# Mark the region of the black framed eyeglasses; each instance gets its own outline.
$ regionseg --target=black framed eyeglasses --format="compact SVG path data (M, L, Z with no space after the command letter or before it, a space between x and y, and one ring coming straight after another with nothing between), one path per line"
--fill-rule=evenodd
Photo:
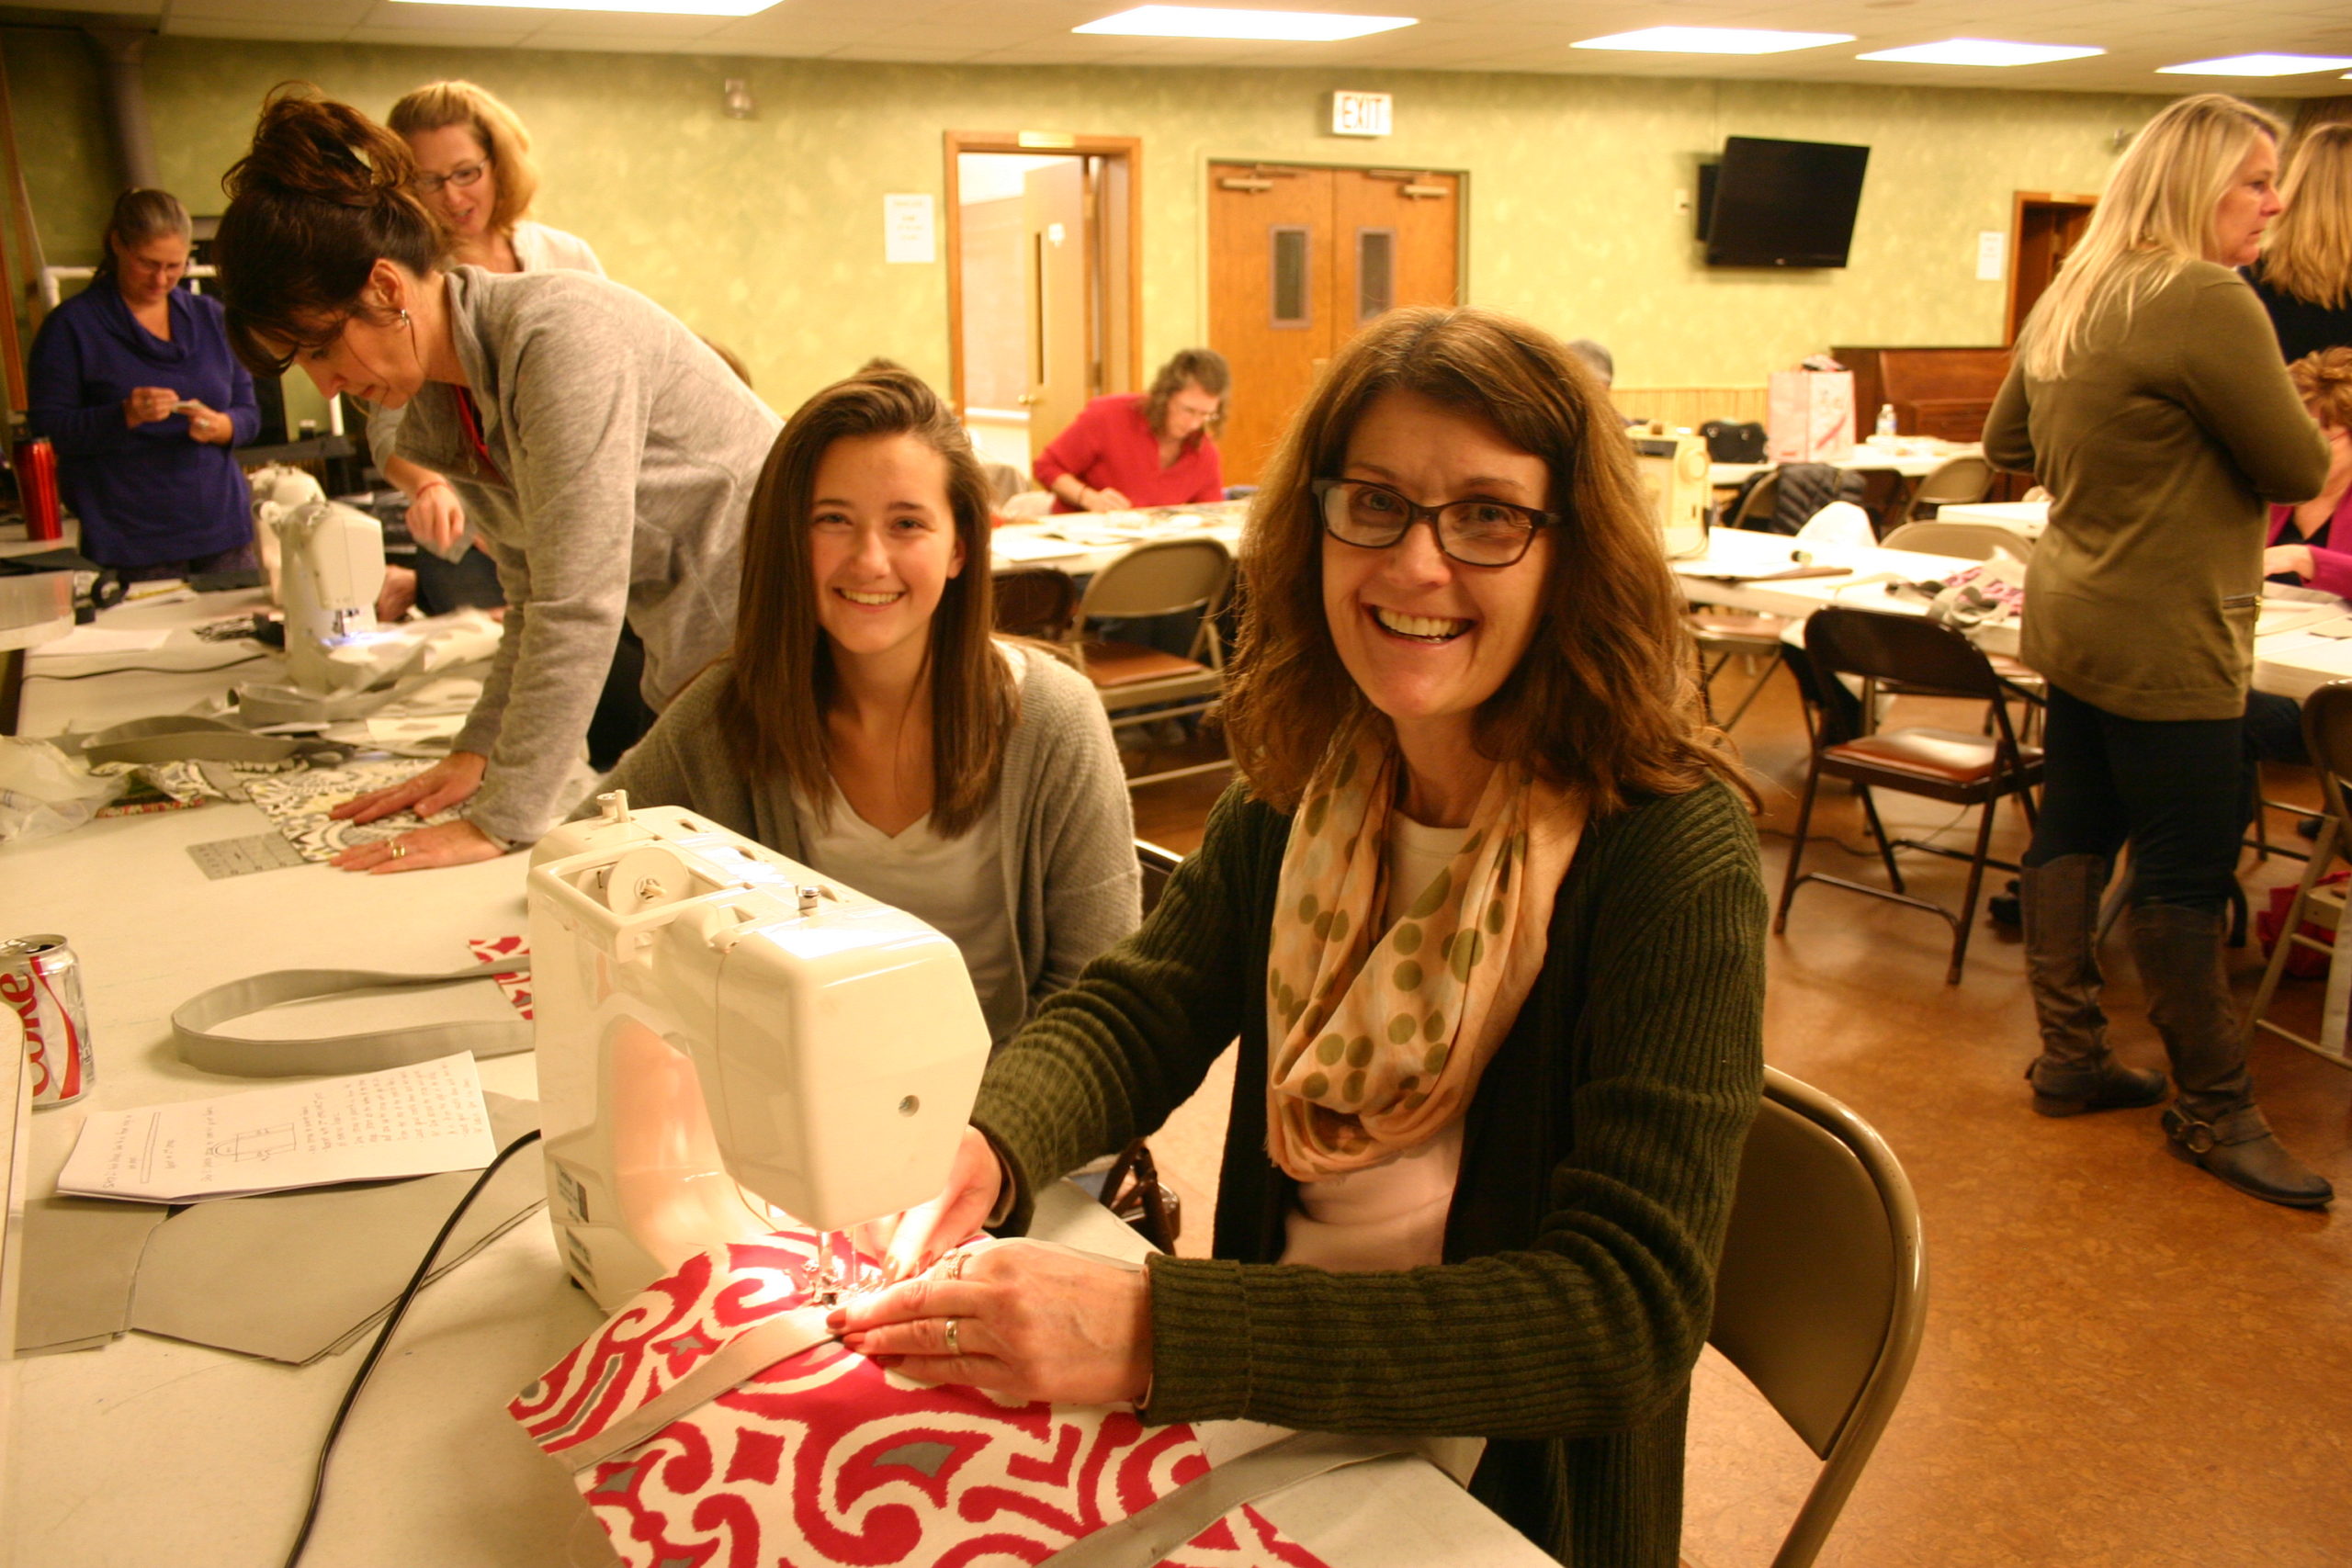
M1422 506L1391 487L1369 480L1321 479L1311 481L1310 491L1317 502L1326 533L1340 542L1364 548L1385 548L1396 545L1416 523L1430 519L1440 550L1452 558L1472 566L1498 567L1516 563L1528 552L1538 529L1562 523L1562 514L1483 499L1455 501L1434 507Z
M429 197L438 194L445 186L453 186L461 189L469 188L480 181L491 165L491 161L486 158L459 165L445 174L418 173L412 181L413 187L421 195Z

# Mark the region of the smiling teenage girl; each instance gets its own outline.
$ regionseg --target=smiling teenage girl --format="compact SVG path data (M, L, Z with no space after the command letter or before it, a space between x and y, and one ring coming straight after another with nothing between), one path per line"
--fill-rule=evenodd
M996 1040L1139 920L1139 877L1127 795L1102 706L1085 679L1042 651L991 637L989 489L960 426L922 381L901 370L871 371L820 392L794 415L771 455L752 507L733 652L690 685L608 780L638 804L680 804L870 895L914 913L958 942Z
M448 758L405 784L338 810L364 822L409 806L424 815L464 802L466 818L346 852L336 863L353 870L401 870L486 858L541 833L575 759L625 618L645 643L644 699L658 710L723 647L734 615L743 517L757 472L780 423L687 328L643 296L590 275L560 270L506 276L438 265L441 233L413 191L414 169L404 143L349 107L294 88L271 96L248 155L232 169L217 246L232 343L251 367L301 367L329 397L345 390L404 412L399 451L456 484L469 517L498 566L508 605L502 644L481 698Z

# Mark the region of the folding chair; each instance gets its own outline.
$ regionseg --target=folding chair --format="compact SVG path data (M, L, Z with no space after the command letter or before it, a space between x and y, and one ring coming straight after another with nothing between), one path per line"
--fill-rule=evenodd
M1783 634L1792 623L1775 616L1708 609L1687 612L1685 621L1700 656L1702 689L1713 714L1713 686L1734 657L1762 660L1764 665L1721 727L1726 733L1737 724L1783 660Z
M2352 799L2347 799L2346 779L2352 772L2352 681L2334 681L2320 687L2303 700L2304 739L2321 784L2325 816L2250 1011L2249 1038L2266 1029L2340 1066L2352 1067L2352 1049L2346 1042L2347 1015L2352 1013L2352 954L2339 953L2334 944L2301 934L2306 921L2331 930L2339 940L2346 930L2346 886L2323 882L2352 839L2346 837L2352 819ZM2316 1039L2301 1035L2266 1017L2291 951L2299 947L2330 957L2320 1033Z
M1159 539L1136 546L1096 572L1079 606L1081 626L1102 618L1140 618L1198 611L1200 618L1188 655L1175 655L1136 643L1087 637L1079 644L1080 668L1096 687L1114 731L1211 710L1221 697L1224 654L1217 613L1232 580L1232 558L1225 546L1212 536ZM1230 758L1128 776L1129 787L1230 767Z
M1964 456L1948 459L1924 476L1908 499L1905 522L1933 518L1942 505L1979 502L1989 492L1995 477L1991 464L1983 457Z
M993 618L996 629L1010 635L1029 637L1057 646L1068 642L1077 617L1080 592L1074 577L1058 568L1029 566L996 572L992 587Z
M1794 894L1803 882L1815 881L1938 913L1955 931L1946 983L1959 983L1984 868L2018 869L1989 856L1989 841L1997 801L2016 795L2031 822L2035 811L2030 791L2041 778L2041 752L2018 743L2003 697L2010 692L1983 653L1956 630L1917 617L1833 606L1816 612L1806 623L1806 650L1820 680L1849 673L1863 678L1863 735L1836 741L1827 727L1818 728L1773 930L1783 932ZM1892 887L1881 888L1801 868L1818 784L1824 775L1855 782ZM1889 840L1875 807L1871 789L1887 788L1982 810L1974 850L1967 853L1924 841ZM1908 692L1987 702L1996 732L1989 738L1925 726L1879 732L1875 723L1877 685L1897 682ZM1908 894L1894 852L1907 847L1970 863L1960 911Z
M1768 1066L1762 1104L1749 1133L1717 1279L1711 1343L1742 1372L1825 1464L1772 1561L1772 1568L1805 1568L1814 1562L1902 1395L1920 1344L1927 1305L1925 1254L1917 1201L1898 1162L1879 1134L1843 1103Z

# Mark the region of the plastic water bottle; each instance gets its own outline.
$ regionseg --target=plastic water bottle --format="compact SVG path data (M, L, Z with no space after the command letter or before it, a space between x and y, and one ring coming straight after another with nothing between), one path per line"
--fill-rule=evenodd
M1897 434L1897 421L1895 412L1891 403L1883 403L1876 416L1873 435L1874 440L1882 442L1892 440Z

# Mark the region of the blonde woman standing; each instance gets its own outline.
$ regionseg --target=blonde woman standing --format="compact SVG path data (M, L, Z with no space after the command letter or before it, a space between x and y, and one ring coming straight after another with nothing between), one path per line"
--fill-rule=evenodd
M2280 190L2288 208L2271 231L2261 259L2247 274L2276 327L2285 362L2292 363L2328 348L2352 347L2352 124L2341 123L2316 127L2304 136L2291 161Z
M2030 570L2022 658L2049 679L2045 799L2021 879L2028 965L2043 1048L2029 1070L2036 1111L2051 1117L2153 1105L2165 1096L2165 1077L2118 1063L2105 1040L2095 935L2101 894L2122 845L2132 848L2132 943L2179 1094L2162 1120L2176 1152L2236 1189L2272 1202L2313 1208L2331 1201L2332 1188L2284 1150L2256 1107L2223 959L2225 912L2238 852L2243 732L2268 502L2301 502L2322 488L2328 451L2287 376L2261 303L2234 269L2251 263L2282 203L2275 188L2278 124L2257 108L2219 94L2173 103L2143 129L2120 164L2088 231L2030 318L1984 432L1985 452L2000 467L2033 474L2052 492L2049 527Z

